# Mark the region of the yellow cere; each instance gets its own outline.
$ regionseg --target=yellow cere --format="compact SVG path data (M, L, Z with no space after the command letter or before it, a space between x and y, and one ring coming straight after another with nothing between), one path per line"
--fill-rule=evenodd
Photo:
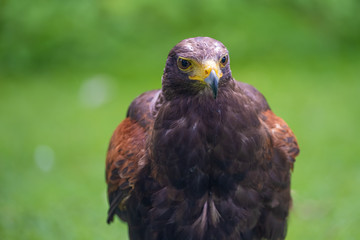
M188 77L190 78L188 79L203 81L208 77L212 70L214 70L219 79L223 76L221 69L220 71L219 63L213 60L206 60L200 64L194 61L191 61L191 62L193 66L192 71L192 75Z

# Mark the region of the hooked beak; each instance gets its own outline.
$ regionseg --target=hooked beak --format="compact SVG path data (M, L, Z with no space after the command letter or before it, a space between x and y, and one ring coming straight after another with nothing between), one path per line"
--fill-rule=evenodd
M216 73L215 70L211 70L210 75L203 80L207 83L208 83L212 90L214 99L216 99L218 91L218 88L219 78Z
M213 60L206 60L206 61L199 63L195 61L193 63L192 73L189 77L189 79L193 80L197 80L209 86L212 90L214 99L216 99L218 92L218 87L219 81L220 79L223 75L220 68L219 67L219 63Z

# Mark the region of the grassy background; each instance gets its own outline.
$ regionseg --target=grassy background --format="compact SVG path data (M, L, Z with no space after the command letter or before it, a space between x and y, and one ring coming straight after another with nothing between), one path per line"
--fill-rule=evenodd
M211 36L223 42L229 48L233 75L236 79L253 84L265 95L276 113L287 121L297 135L301 150L295 166L292 183L294 204L289 222L288 239L360 239L360 189L359 133L360 103L360 3L355 0L333 1L320 0L232 1L195 1L185 0L175 3L167 1L118 1L114 0L44 1L0 0L0 239L127 239L127 226L117 221L109 226L105 223L107 207L104 178L104 162L108 141L115 127L124 117L130 101L144 91L160 87L160 79L168 51L181 39L197 36Z

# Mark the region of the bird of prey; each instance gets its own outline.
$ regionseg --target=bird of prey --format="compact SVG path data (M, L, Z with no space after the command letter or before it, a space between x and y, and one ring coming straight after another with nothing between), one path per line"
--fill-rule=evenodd
M297 141L292 131L284 121L273 113L263 95L251 85L237 81L231 76L229 52L222 43L209 37L198 37L182 40L169 53L162 78L162 88L144 93L136 98L128 108L127 116L116 129L110 141L106 161L106 176L109 204L108 223L112 222L115 215L128 223L130 240L229 240L284 239L286 235L288 213L291 206L290 179L295 159L299 152Z

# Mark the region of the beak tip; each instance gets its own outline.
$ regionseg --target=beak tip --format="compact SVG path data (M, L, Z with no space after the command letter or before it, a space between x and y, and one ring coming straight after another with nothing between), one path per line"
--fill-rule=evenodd
M213 96L215 100L217 97L217 89L215 92L213 89Z

